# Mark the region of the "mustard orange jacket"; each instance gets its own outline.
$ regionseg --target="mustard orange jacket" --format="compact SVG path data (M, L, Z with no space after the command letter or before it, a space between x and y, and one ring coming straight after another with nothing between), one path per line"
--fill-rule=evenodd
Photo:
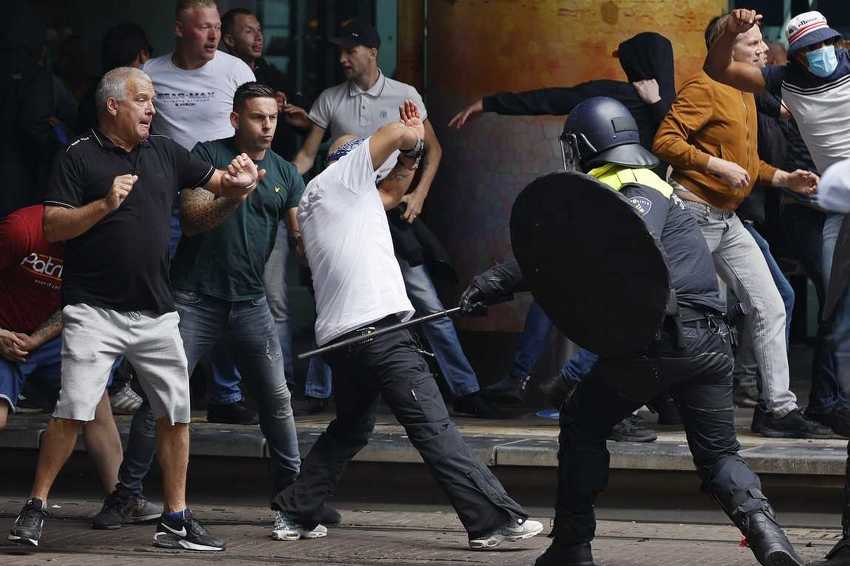
M718 208L733 210L748 196L757 181L769 185L776 169L759 159L757 144L757 117L754 96L713 80L701 71L682 85L670 110L662 122L654 138L653 151L658 157L672 165L674 179L707 202ZM749 172L750 184L742 188L732 188L708 173L708 160L712 156L736 163Z

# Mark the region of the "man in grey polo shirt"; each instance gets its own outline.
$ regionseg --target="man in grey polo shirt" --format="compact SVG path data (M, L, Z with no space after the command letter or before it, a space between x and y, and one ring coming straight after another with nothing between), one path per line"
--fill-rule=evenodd
M340 48L339 60L347 81L323 91L311 108L309 118L314 123L304 145L292 161L302 175L311 169L325 132L329 129L332 141L347 133L366 138L381 127L396 120L398 107L407 99L414 101L424 121L426 148L418 184L401 199L406 206L401 218L411 224L418 218L439 165L442 151L430 122L421 97L414 87L386 77L378 67L377 58L380 39L374 28L363 22L351 20L344 23L331 41ZM481 399L478 379L462 349L451 319L444 318L422 325L425 335L434 353L441 371L457 401L455 407L475 416L496 417L498 413ZM399 255L399 247L396 241L396 251L408 295L418 314L430 314L444 309L425 265L415 265ZM311 362L304 391L308 398L321 398L330 396L330 371L317 360Z

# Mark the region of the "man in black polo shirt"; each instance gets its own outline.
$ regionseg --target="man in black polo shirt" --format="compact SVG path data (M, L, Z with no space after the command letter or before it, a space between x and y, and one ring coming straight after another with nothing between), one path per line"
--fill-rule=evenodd
M297 230L296 208L304 190L303 180L294 167L270 149L278 116L278 105L272 88L255 82L247 82L235 91L231 121L235 129L235 137L199 143L191 153L214 167L225 166L243 151L266 173L254 192L242 199L217 198L204 188L181 191L181 202L183 235L172 262L171 279L180 320L180 331L187 356L189 373L225 336L246 384L253 387L259 408L260 426L269 446L273 484L271 493L276 494L294 481L300 471L300 456L280 342L266 296L263 277L264 267L275 242L279 225L286 216L292 229ZM151 404L144 403L134 418L150 418ZM305 536L317 538L326 534L325 526L319 525ZM127 457L122 465L122 474L127 466L138 466ZM146 475L146 469L135 471L136 476ZM135 460L150 462L152 457L140 458ZM279 539L278 528L271 535Z
M57 162L45 199L44 234L47 241L67 241L62 293L63 313L62 389L56 409L43 438L32 492L12 528L9 540L37 547L46 515L48 491L74 446L81 423L93 419L95 405L106 387L110 366L120 354L133 364L157 419L157 450L163 475L164 510L153 539L156 546L197 550L223 550L224 542L209 535L185 505L185 485L188 456L189 389L187 365L168 277L169 213L180 188L202 187L223 198L243 198L252 191L263 174L245 154L237 155L223 172L198 159L166 137L149 135L155 90L148 76L136 68L120 67L105 74L97 90L98 127L73 141ZM200 206L196 214L206 213Z

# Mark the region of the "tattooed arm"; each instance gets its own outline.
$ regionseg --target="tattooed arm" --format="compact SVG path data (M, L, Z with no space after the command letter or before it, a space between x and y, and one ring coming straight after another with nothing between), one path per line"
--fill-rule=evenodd
M211 192L203 188L185 189L181 191L181 213L182 231L187 236L192 236L215 228L242 204L247 196L240 198L234 198L221 196L217 197Z
M415 160L399 154L399 156L395 166L385 178L379 183L378 188L383 205L385 210L390 210L398 206L410 185L413 180L416 169Z
M425 120L424 124L425 128L425 152L420 166L421 174L418 182L414 189L402 197L401 201L407 204L403 217L407 222L411 223L420 215L440 162L442 154L442 148L429 121Z
M60 307L30 334L17 333L13 333L18 339L19 353L24 353L29 354L47 342L57 337L61 333L62 327L62 312ZM20 355L16 361L23 361ZM9 359L8 356L4 355L7 359Z

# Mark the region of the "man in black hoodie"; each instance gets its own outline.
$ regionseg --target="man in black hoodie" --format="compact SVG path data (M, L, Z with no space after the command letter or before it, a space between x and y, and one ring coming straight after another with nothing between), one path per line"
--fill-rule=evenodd
M676 97L672 45L668 39L656 32L642 32L621 43L615 52L629 82L605 79L588 81L574 86L546 88L518 93L504 92L481 98L453 117L448 126L459 129L483 112L493 112L505 115L568 115L576 105L591 97L604 96L614 98L626 106L637 122L642 146L650 151L656 130ZM527 386L530 372L544 349L552 324L541 310L532 305L518 350L515 355L511 371L508 377L487 388L488 394L514 402L521 402ZM556 400L589 373L595 361L595 355L580 350L564 366L559 374L541 385L550 403L558 405ZM640 419L629 417L615 427L610 438L617 441L652 442L657 438L655 432L643 426ZM667 164L661 162L655 172L665 179ZM661 415L664 422L675 422L672 415Z

